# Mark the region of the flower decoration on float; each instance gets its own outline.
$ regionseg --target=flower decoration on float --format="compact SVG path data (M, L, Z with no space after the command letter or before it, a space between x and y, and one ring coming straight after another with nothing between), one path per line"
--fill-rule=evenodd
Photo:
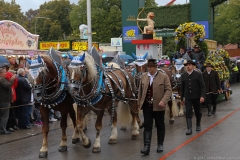
M188 23L180 24L177 29L176 29L174 33L175 35L175 43L179 43L181 41L185 38L193 38L195 42L203 42L204 40L204 38L206 34L204 28L204 26L196 23L194 22L190 22Z
M220 81L227 80L225 79L230 79L230 73L228 67L226 65L226 61L229 61L229 56L228 52L222 49L219 49L219 50L211 54L208 54L207 58L205 62L204 66L208 63L209 63L213 66L213 70L217 71L219 76Z

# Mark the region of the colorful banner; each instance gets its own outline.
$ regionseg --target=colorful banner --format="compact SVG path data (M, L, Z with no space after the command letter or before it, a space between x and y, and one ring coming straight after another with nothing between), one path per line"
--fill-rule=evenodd
M72 42L72 50L83 51L87 51L88 49L88 42L86 41L83 41L79 42ZM95 42L92 42L92 44L98 51L99 47L99 43Z
M136 40L138 35L138 27L136 26L126 26L124 27L123 28L123 34L122 32L123 38L123 42L126 43L131 43L132 40Z
M52 47L54 48L52 49L59 50L70 50L70 41L64 41L60 42L40 42L39 45L39 49L42 50L48 50Z
M0 21L0 47L1 49L20 50L37 50L38 44L38 40L39 36L37 35L32 34L27 31L20 25L12 21L6 20L2 20L4 21Z

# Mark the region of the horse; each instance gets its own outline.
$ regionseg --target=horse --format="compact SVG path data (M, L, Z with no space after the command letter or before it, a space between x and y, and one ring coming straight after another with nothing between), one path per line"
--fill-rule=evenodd
M148 55L148 53L144 53L146 54L142 56L136 56L133 52L132 54L135 60L135 84L137 89L139 86L140 79L141 75L145 72L147 72L147 61L146 59ZM174 123L174 117L175 113L173 109L173 105L172 100L170 100L168 101L169 113L169 123L172 124ZM171 85L172 86L173 86L172 81L172 75L171 70L166 67L160 67L162 68L158 68L158 72L159 71L168 75Z
M138 115L137 100L134 93L135 89L133 85L133 77L121 68L115 68L109 67L103 68L96 63L91 55L87 53L82 53L74 57L69 54L69 56L72 61L68 67L69 73L69 86L71 90L71 94L74 100L78 104L77 111L77 126L75 131L79 133L82 140L82 143L85 148L89 148L91 145L91 140L87 137L83 131L83 120L85 116L88 112L92 110L96 113L97 117L95 125L96 131L96 135L95 142L93 146L92 152L95 153L101 152L100 137L100 132L102 128L102 119L106 108L110 114L111 119L110 124L112 129L108 144L115 144L117 139L117 114L115 108L119 101L123 102L131 108L132 122L132 139L136 139L139 134L139 123Z
M73 100L71 96L67 90L67 81L65 72L60 64L61 62L56 62L53 58L55 53L55 59L56 57L56 52L51 48L47 55L38 56L38 58L34 60L27 59L29 70L28 79L33 87L34 100L41 102L40 111L43 124L42 128L43 138L42 146L39 154L39 158L44 158L48 156L48 144L49 122L49 109L51 108L57 110L61 112L61 120L60 124L62 131L62 140L58 149L59 152L63 152L67 151L67 135L66 137L67 120L68 112L72 120L74 129L76 126L76 117L75 112L72 105L73 104ZM73 139L72 143L76 143Z

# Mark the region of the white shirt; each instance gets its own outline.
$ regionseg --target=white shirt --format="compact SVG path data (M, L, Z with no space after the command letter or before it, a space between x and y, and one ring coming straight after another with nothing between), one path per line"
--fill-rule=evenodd
M192 75L193 70L190 72L187 71L188 75L188 77L191 73Z
M157 73L157 72L153 75L151 75L148 71L148 75L150 78L150 85L152 85L153 80L155 77Z

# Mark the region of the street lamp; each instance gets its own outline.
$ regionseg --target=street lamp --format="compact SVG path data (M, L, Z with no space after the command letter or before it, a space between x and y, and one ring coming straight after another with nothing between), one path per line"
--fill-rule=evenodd
M36 33L36 29L37 19L51 19L47 17L35 17L35 35Z

